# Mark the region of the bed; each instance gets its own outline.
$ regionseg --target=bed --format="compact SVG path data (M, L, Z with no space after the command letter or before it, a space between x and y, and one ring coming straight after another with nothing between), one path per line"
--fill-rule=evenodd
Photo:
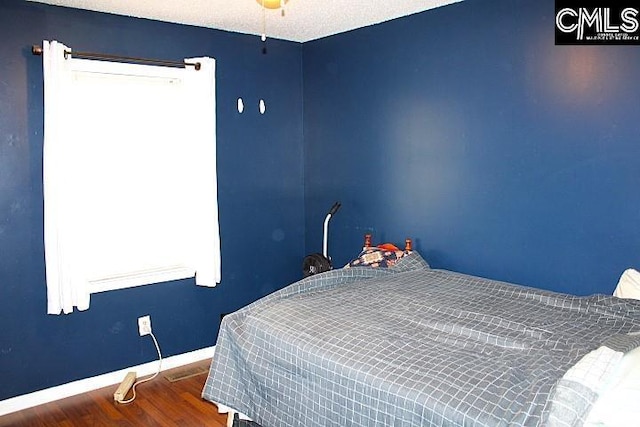
M215 353L202 397L245 414L262 427L325 426L406 426L597 425L602 421L593 415L608 392L610 402L617 401L613 385L640 371L640 301L601 295L579 297L535 289L433 268L414 250L397 251L367 247L349 266L305 278L226 316L221 324ZM371 253L383 252L382 262L372 260ZM637 401L640 391L626 397Z

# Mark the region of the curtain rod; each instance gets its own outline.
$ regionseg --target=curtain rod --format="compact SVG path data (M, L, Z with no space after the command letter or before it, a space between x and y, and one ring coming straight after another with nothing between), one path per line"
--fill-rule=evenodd
M157 65L164 66L185 68L188 66L193 66L196 70L200 70L201 66L200 62L193 63L177 61L162 60L142 58L121 56L105 54L71 51L65 51L65 59L70 55L77 58L86 59L94 59L110 61L119 61L151 65ZM32 45L32 55L42 55L43 49L40 45Z

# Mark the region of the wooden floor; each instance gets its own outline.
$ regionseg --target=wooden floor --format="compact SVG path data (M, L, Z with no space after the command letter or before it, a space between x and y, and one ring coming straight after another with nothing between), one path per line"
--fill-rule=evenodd
M201 426L226 427L226 417L218 414L216 406L200 397L206 377L206 373L171 382L166 377L183 371L210 365L210 360L162 372L154 380L141 384L136 388L137 396L131 404L119 404L114 402L113 394L117 387L116 385L64 399L0 417L0 426L63 426L67 427L86 426Z

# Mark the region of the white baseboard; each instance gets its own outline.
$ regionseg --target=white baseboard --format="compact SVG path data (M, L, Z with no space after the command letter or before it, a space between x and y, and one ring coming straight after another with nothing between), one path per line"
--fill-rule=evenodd
M0 416L68 397L113 385L116 390L115 385L120 383L128 371L135 371L138 377L154 374L158 368L158 360L148 363L76 381L8 399L0 401ZM162 359L162 371L196 362L212 358L215 351L215 346L198 350Z

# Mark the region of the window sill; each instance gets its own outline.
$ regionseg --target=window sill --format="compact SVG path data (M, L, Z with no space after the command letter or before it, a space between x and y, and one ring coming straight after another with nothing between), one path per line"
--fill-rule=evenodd
M182 279L191 278L195 276L195 269L182 266L172 266L130 273L112 277L93 280L89 280L89 285L90 293L97 293L146 285Z

